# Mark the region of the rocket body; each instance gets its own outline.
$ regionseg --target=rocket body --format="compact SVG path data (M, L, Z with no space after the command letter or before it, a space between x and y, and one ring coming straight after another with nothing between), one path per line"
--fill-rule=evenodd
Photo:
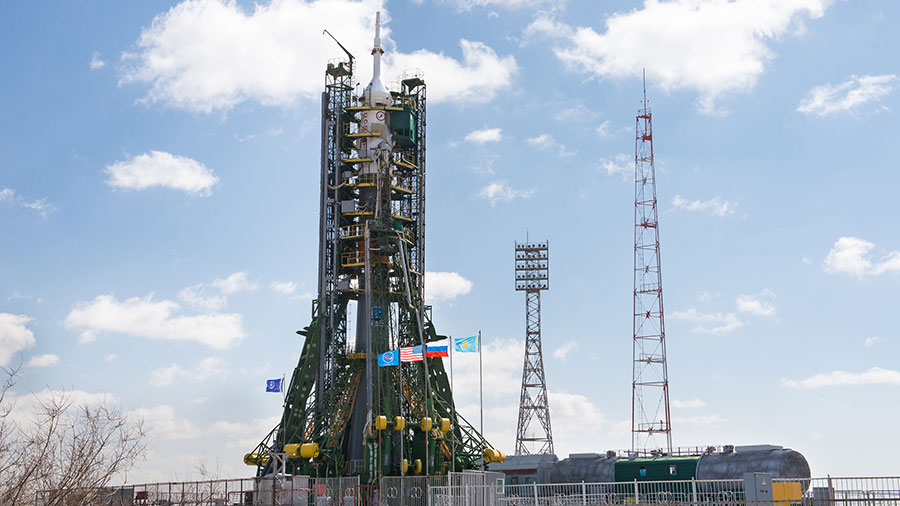
M378 207L378 195L379 187L390 184L392 173L390 160L393 146L389 112L384 107L390 105L390 95L380 78L382 51L380 37L380 12L376 16L376 31L373 50L373 77L360 98L362 107L373 107L359 112L358 132L369 134L357 139L355 143L358 158L372 160L357 163L358 205L360 209L373 214L361 216L361 222L376 219L390 214L390 202L385 210ZM371 385L365 381L359 383L350 420L351 427L348 455L349 460L362 460L365 456L364 446L366 429L373 419ZM357 299L357 318L355 348L358 353L365 353L374 350L371 330L373 309L369 304L370 298L364 294ZM359 277L360 287L367 287L365 278L370 276L369 265ZM375 357L368 357L369 362Z

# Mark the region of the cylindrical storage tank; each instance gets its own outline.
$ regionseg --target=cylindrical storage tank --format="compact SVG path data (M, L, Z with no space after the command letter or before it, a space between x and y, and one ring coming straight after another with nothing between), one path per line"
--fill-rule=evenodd
M734 452L704 454L700 459L697 465L696 480L743 479L743 474L749 472L770 473L775 478L810 478L810 467L804 456L795 450L781 448L751 447L744 449L736 447ZM808 486L809 481L803 480L804 488Z
M547 483L578 483L582 482L589 483L598 483L613 482L615 478L615 472L614 467L617 457L609 457L596 455L583 457L570 457L550 465L546 475Z

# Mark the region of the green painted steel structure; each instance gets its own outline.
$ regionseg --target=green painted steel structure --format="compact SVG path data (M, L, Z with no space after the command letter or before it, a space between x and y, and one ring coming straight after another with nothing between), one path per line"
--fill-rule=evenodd
M282 451L287 444L317 443L318 455L313 458L288 458L286 472L317 476L359 475L365 484L383 476L407 474L438 474L482 467L483 451L491 445L456 412L448 376L439 357L392 367L377 367L377 355L386 351L446 339L437 333L424 299L426 85L420 72L403 75L400 89L378 103L353 93L354 58L347 52L348 58L328 64L322 103L322 154L320 227L319 296L313 303L311 323L298 333L305 338L299 362L291 377L280 422L245 459L262 475L272 472L268 454ZM348 312L352 306L357 310L356 340L348 341ZM386 139L391 142L377 157L365 157L371 143ZM374 422L379 415L387 418L388 427L379 431ZM368 124L376 114L381 128L390 127L390 135ZM402 417L407 425L398 431L394 417ZM440 431L442 418L450 421L450 431ZM433 428L422 427L425 417L433 420Z
M697 464L702 456L671 456L623 459L615 462L615 482L648 481L690 480L696 477Z

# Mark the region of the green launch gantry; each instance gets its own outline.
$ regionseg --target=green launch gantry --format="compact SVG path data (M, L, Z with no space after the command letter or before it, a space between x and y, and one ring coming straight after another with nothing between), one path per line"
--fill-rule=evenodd
M401 78L398 91L385 91L379 79L381 47L376 27L374 79L360 97L353 90L354 56L328 63L322 103L322 147L319 272L318 298L313 302L311 323L298 333L305 338L301 356L289 382L281 421L244 460L262 475L273 473L273 453L287 453L285 472L314 476L360 476L362 483L372 483L381 476L434 475L483 467L483 462L503 458L456 412L447 374L439 357L387 367L378 367L377 354L446 339L437 333L424 299L426 88L421 71L406 72ZM348 340L348 309L356 307L355 340Z

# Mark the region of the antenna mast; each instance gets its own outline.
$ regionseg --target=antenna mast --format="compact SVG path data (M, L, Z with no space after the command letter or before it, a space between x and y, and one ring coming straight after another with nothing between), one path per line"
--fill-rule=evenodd
M652 128L652 115L646 96L646 78L644 73L644 81L642 107L636 117L635 164L635 230L634 255L633 358L632 451L663 450L671 455L672 447L667 369L658 222L658 214Z

